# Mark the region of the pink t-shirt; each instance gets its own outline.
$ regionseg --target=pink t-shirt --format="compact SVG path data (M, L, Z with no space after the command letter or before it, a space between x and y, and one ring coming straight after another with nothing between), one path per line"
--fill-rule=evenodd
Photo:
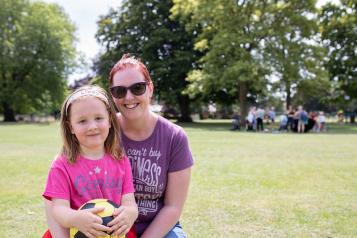
M82 205L91 199L102 198L109 199L120 205L122 195L134 192L130 163L127 157L125 156L120 160L115 160L112 156L105 154L100 160L91 160L81 156L79 156L74 164L70 164L65 156L59 156L53 161L47 180L46 186L43 195L45 198L50 200L53 198L64 199L70 201L70 205L72 209L77 209Z

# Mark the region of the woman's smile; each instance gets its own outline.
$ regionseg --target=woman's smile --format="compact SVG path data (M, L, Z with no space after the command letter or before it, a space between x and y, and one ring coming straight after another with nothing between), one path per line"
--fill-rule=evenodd
M139 104L140 103L132 103L128 104L124 104L124 107L127 109L132 109L136 108Z

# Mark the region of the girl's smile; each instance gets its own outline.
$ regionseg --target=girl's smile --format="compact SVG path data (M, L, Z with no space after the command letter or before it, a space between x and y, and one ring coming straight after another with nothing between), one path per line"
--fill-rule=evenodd
M103 152L104 154L104 143L109 133L110 124L109 119L109 114L107 110L106 105L100 99L93 97L84 97L77 101L73 102L71 106L70 117L71 132L75 135L80 145L81 150L83 154L89 153L90 154L95 153L95 154Z

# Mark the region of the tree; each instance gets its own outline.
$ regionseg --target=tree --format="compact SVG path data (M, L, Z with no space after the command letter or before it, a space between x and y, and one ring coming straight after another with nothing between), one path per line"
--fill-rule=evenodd
M346 99L350 100L357 99L357 28L357 15L356 13L357 5L356 1L350 0L341 0L339 4L335 5L330 3L322 7L320 14L320 27L323 45L328 49L328 53L325 63L329 73L329 78L336 88L336 93L335 98L344 101Z
M41 2L30 2L26 0L0 0L0 85L0 108L4 115L4 121L15 121L15 113L32 112L36 110L48 109L49 105L52 109L58 108L63 98L66 84L66 76L74 65L75 53L74 45L75 39L74 33L76 29L62 9L57 4L48 4Z
M320 77L325 77L324 73L322 61L325 52L318 43L317 30L317 12L315 7L316 1L312 0L305 1L294 0L290 1L276 1L269 4L269 16L266 17L266 24L270 28L268 36L265 38L264 47L265 60L270 67L274 75L278 77L277 87L281 93L285 94L286 100L286 107L289 108L293 94L293 92L305 88L298 85L307 80L321 80ZM308 83L303 83L303 85L308 85Z
M315 0L303 1L277 1L267 0L259 1L241 0L237 1L179 0L174 0L175 5L172 10L175 16L189 18L192 24L200 24L203 28L202 33L197 38L196 47L206 53L200 60L201 69L192 71L188 79L191 83L187 91L191 93L199 93L210 94L214 91L219 90L238 96L242 115L245 116L249 97L258 103L269 94L269 83L273 86L273 90L277 89L286 95L287 106L291 105L291 100L294 90L302 90L310 84L299 84L304 80L323 80L326 76L322 62L324 51L318 43L316 17ZM273 75L278 79L274 84L271 79Z
M292 98L293 104L298 105L304 105L304 108L317 111L320 110L329 111L332 109L330 108L331 102L330 100L331 96L331 85L327 78L323 77L321 78L317 78L313 80L303 80L297 85L296 90L296 94Z
M171 104L178 105L181 113L180 121L192 121L190 114L190 100L188 96L181 93L188 83L185 80L187 74L193 67L193 63L196 59L196 55L193 49L193 37L194 31L187 32L183 24L178 21L169 18L172 5L172 1L168 0L164 1L148 0L128 0L123 3L122 7L117 10L111 9L109 13L101 18L98 22L99 29L97 33L97 40L106 47L106 52L102 54L95 64L95 71L100 75L102 82L106 82L109 71L113 65L123 53L132 53L139 56L148 67L154 82L157 95L159 100L163 100Z
M247 111L247 103L250 98L263 93L267 84L267 80L266 76L268 72L263 63L261 54L259 47L267 32L267 28L262 24L260 18L264 18L263 14L267 5L267 1L242 1L220 0L174 0L174 6L172 10L174 16L189 21L188 28L199 25L203 31L197 36L195 47L205 55L199 60L200 68L192 71L187 79L192 83L188 85L187 94L202 94L206 95L215 94L227 94L236 98L239 103L241 116L245 118ZM243 124L245 120L241 120Z

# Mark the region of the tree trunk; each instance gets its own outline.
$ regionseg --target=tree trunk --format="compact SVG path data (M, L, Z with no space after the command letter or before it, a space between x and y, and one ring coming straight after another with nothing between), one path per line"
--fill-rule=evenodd
M247 95L248 89L247 82L240 82L239 87L239 96L240 114L240 118L241 127L243 127L244 129L246 122L246 117L248 113L247 106Z
M289 110L289 108L291 104L291 93L290 84L288 83L286 83L286 95L287 93L286 100L286 110Z
M10 105L6 102L4 102L2 103L3 107L4 121L5 122L12 122L16 121L15 119L15 115L13 110Z
M178 118L178 122L191 122L193 121L191 117L190 106L190 100L188 95L180 95L179 97L178 95L178 100L180 112L181 116Z

